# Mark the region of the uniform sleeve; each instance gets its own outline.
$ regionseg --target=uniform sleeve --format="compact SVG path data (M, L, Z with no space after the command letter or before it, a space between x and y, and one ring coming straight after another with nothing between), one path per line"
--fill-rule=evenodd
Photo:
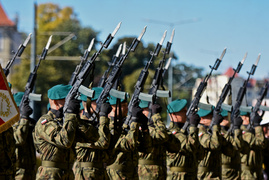
M152 148L152 139L149 133L149 130L145 130L147 131L139 131L138 142L138 151L148 153L150 153Z
M222 138L220 132L220 127L218 125L214 125L212 129L212 135L207 133L206 129L202 126L200 126L199 131L199 135L198 133L199 139L199 141L202 147L206 149L212 150L216 150L220 149L221 145L221 140Z
M75 134L77 126L77 119L76 114L70 113L66 113L65 116L64 123L62 127L58 125L56 121L50 121L45 123L46 119L45 118L41 118L36 125L34 134L33 135L35 136L34 141L35 139L35 144L38 143L36 139L40 138L48 142L49 143L61 148L70 148L75 138ZM44 122L43 124L41 123Z
M137 144L138 138L138 132L139 124L136 122L132 122L130 126L130 129L127 134L120 137L115 146L115 149L117 149L121 151L124 151L129 152L134 150Z
M152 138L153 142L153 144L161 144L167 141L168 139L168 135L167 130L165 125L161 119L161 117L159 113L155 114L152 117L153 123L154 121L155 128L151 128L150 130L150 134Z
M14 134L14 138L16 142L16 146L21 146L25 144L29 131L29 120L22 118L21 118L19 122L15 124L14 128L13 126Z
M181 151L184 152L184 151L187 152L196 152L199 144L198 135L198 131L197 127L190 127L189 134L187 136L181 132L177 134L177 137L181 143Z

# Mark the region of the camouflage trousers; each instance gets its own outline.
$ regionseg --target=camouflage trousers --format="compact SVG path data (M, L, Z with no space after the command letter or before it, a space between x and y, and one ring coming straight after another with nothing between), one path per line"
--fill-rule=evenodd
M36 176L36 180L45 180L49 179L58 180L74 180L74 174L72 169L65 170L57 168L51 167L46 167L40 166L38 169Z
M18 180L35 180L36 178L36 174L35 169L30 169L18 168L16 171L15 179Z
M92 167L84 167L82 168L76 168L75 173L75 180L83 180L81 179L86 180L107 180L108 178L107 174L105 169L100 169Z
M222 179L229 180L237 180L241 179L241 172L239 168L239 170L227 168L222 168Z
M127 167L123 169L124 168L114 168L116 167L111 168L111 166L108 166L107 169L107 174L109 179L112 180L138 180L138 174L136 168L132 167Z
M162 180L166 179L166 176L167 168L163 166L157 165L138 165L138 172L139 180Z

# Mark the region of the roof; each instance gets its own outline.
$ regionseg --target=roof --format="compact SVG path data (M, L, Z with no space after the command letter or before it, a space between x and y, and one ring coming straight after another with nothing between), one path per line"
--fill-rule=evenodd
M232 77L234 73L234 71L232 67L229 67L223 75L225 75L229 77ZM238 75L236 72L235 77L238 77Z
M15 23L9 19L4 10L0 2L0 26L15 26Z

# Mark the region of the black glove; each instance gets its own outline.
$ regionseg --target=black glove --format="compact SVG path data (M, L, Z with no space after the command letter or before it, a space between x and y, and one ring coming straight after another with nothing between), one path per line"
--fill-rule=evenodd
M135 122L139 122L140 118L141 117L143 113L141 112L143 111L142 108L141 108L138 106L133 106L132 111L131 115L132 113L132 121Z
M211 124L214 125L218 125L222 122L224 118L220 113L219 111L215 112L215 110L213 114L213 119L211 119L215 121Z
M162 109L162 107L158 104L153 104L151 108L152 110L152 114L154 114L161 113Z
M148 128L148 122L149 120L142 112L139 119L139 121L141 124L142 131L143 130L147 130Z
M80 103L81 101L74 98L75 99L70 99L69 103L68 103L66 111L67 113L71 113L78 114L80 110Z
M253 122L253 126L255 127L260 126L260 121L261 123L262 118L256 111L254 115L255 116L251 116L251 122Z
M20 110L21 116L23 118L28 119L31 114L33 113L33 109L30 107L29 103L23 103L23 104Z
M195 112L193 113L192 113L188 115L188 119L190 120L190 125L194 127L197 127L198 123L199 125L200 120L200 116Z
M107 102L103 103L102 102L99 115L102 116L108 116L109 112L110 113L112 109L111 105Z
M243 121L241 117L239 115L238 117L234 119L234 129L240 129L240 127Z

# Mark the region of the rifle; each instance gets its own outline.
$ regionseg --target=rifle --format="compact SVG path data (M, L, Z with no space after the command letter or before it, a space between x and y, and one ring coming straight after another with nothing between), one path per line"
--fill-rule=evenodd
M71 99L76 98L74 97L79 96L79 89L82 84L94 66L94 62L98 56L101 52L103 48L107 48L113 39L119 28L120 28L121 22L120 22L115 29L111 35L110 33L104 43L101 43L101 46L99 50L98 51L94 53L90 60L87 61L77 76L77 77L72 87L66 97L65 100L64 109L63 107L64 112L66 112L68 103L69 103ZM93 38L88 49L91 49L93 45L94 40Z
M165 31L161 40L157 45L154 50L154 52L150 52L151 57L147 63L141 71L141 72L138 79L137 83L136 83L134 92L128 105L128 112L127 117L124 123L124 124L129 125L132 115L131 116L133 106L139 101L139 96L140 92L142 92L144 88L144 85L146 81L147 77L149 73L148 70L150 65L152 64L154 56L155 57L157 57L160 51L164 40L166 36L166 32L168 31Z
M26 39L22 45L21 43L18 49L11 60L8 62L6 66L3 70L6 77L9 75L10 69L10 68L14 62L17 56L20 57L27 45L31 37L31 32Z
M254 125L253 127L254 123L253 120L255 116L255 115L260 109L261 104L264 98L267 94L268 87L269 83L267 81L266 83L262 88L260 91L259 96L255 105L251 112L250 117L250 122L248 126L247 125L248 130L251 129L253 129Z
M146 25L139 37L134 39L130 47L129 47L127 52L122 56L121 57L112 70L112 71L107 79L105 86L100 95L96 101L97 106L96 107L96 113L94 113L92 117L92 120L96 121L97 119L97 118L96 114L100 114L99 113L101 106L101 104L104 103L109 95L110 90L112 89L113 85L118 78L121 72L121 67L124 62L128 56L131 50L133 53L135 50L146 30Z
M201 97L207 85L207 83L213 71L213 70L217 70L226 52L226 48L225 48L222 53L220 57L216 60L214 65L213 68L210 64L211 71L210 72L199 85L195 94L194 98L191 103L186 113L187 118L191 113L197 111L198 105ZM188 118L181 130L185 133L190 124L189 120Z
M75 71L73 72L70 80L68 84L69 85L73 85L75 81L78 74L83 66L84 62L86 62L90 53L92 47L91 44L91 42L87 50L86 49L82 58L81 56L81 60L80 62L76 67Z
M148 118L150 119L152 115L152 110L151 112L152 104L154 104L155 103L157 95L157 91L159 88L160 83L161 85L161 80L162 80L164 73L163 75L164 66L163 68L166 59L166 55L170 53L170 51L172 44L174 36L175 31L173 28L172 34L169 41L168 40L167 45L165 51L163 53L163 57L161 61L160 61L158 66L156 70L155 71L154 77L152 83L151 82L151 87L148 94L152 95L153 100L149 102L149 111Z
M240 107L242 103L244 95L245 95L248 82L250 78L250 75L254 75L257 65L260 59L260 53L258 56L255 64L253 64L251 69L250 72L246 72L248 73L248 77L244 82L242 87L240 87L240 88L237 95L235 106L233 108L231 115L231 123L230 127L227 132L227 133L231 133L233 131L234 127L234 121L239 115L240 117Z
M228 82L227 82L222 90L222 92L219 98L219 101L218 101L216 106L214 110L213 111L213 115L221 111L222 105L228 94L228 93L231 89L231 84L237 72L238 73L239 73L247 56L247 52L241 62L239 62L237 68L232 70L234 70L233 76L229 78ZM214 116L213 116L210 126L209 125L209 130L211 130L213 126L215 120Z
M52 38L52 34L49 38L49 39L45 47L42 52L41 56L40 56L38 64L36 65L33 71L33 72L30 73L27 83L25 87L25 91L23 96L19 107L20 111L22 111L23 105L24 103L28 103L29 101L29 96L32 91L33 91L35 82L37 75L37 71L40 65L41 61L45 59L50 45Z
M108 69L105 71L100 80L98 84L98 87L104 87L105 83L111 68L113 68L115 66L116 62L118 59L122 46L122 44L119 45L121 46L119 46L117 51L115 55L113 56L112 61L111 63L108 63L109 65Z

